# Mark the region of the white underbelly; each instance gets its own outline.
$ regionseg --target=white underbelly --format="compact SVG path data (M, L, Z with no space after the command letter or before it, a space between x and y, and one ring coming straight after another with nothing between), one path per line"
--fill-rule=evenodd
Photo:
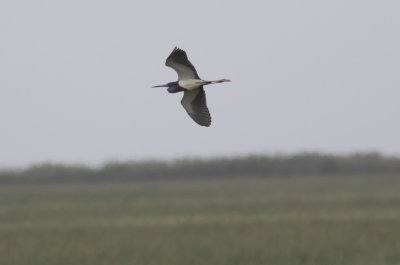
M183 80L179 80L178 84L182 87L189 90L195 89L199 87L204 84L204 81L199 79L187 79Z

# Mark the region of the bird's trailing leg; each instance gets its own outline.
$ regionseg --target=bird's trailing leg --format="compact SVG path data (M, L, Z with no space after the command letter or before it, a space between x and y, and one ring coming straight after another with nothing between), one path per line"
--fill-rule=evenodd
M205 81L204 85L219 83L226 82L232 82L228 79L219 79L221 80L209 81Z

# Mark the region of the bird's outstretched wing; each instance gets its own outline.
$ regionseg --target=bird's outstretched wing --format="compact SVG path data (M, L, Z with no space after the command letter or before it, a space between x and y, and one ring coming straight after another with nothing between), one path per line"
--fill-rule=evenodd
M165 65L172 68L177 72L179 80L192 79L200 79L195 68L188 59L187 55L185 51L175 47L174 49L167 59Z
M187 112L193 120L197 123L202 126L206 126L207 127L211 125L211 116L209 112L208 108L206 104L206 97L205 92L202 86L196 89L185 91L181 103Z

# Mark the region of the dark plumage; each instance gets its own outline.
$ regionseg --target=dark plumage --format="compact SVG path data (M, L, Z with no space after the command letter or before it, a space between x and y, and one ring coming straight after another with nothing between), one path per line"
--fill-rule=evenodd
M170 54L166 60L165 65L174 69L178 75L178 81L154 87L168 87L167 91L170 93L184 92L184 95L181 101L181 103L186 111L193 120L200 125L207 127L211 125L211 116L206 103L206 97L203 85L226 82L231 81L227 79L222 79L214 81L207 81L200 79L195 68L188 59L186 52L179 48L175 47L171 54Z
M183 99L182 97L181 103L191 118L197 123L202 126L206 126L207 127L211 125L211 116L208 108L206 102L206 97L205 92L202 85L199 89L194 90L190 91L185 91Z
M177 47L175 47L173 51L171 53L166 60L165 64L166 66L174 68L174 67L170 65L178 64L183 65L189 67L194 74L194 78L199 79L200 79L195 68L191 62L189 61L186 53L184 50L180 49Z

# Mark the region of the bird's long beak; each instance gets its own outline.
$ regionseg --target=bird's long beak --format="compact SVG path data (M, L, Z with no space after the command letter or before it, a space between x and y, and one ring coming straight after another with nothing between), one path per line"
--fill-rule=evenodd
M163 84L165 85L161 85L153 86L153 88L158 87L168 87L168 84Z

